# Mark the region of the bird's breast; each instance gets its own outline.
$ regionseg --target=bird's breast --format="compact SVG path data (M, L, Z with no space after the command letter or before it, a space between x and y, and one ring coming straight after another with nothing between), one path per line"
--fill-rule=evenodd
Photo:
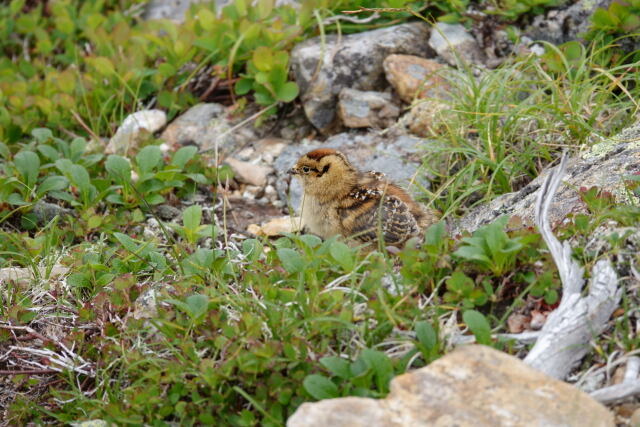
M337 222L335 209L332 209L332 204L326 203L325 204L321 203L315 198L306 194L303 199L301 216L304 225L310 233L317 235L325 239L340 233L337 227Z

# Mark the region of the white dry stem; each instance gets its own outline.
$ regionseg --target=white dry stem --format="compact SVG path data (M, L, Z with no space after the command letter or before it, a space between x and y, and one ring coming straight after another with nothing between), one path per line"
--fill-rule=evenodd
M552 233L548 213L551 203L566 170L567 156L565 152L559 165L545 180L539 192L535 210L535 220L542 236L545 241L558 268L562 284L562 296L559 307L549 315L536 343L524 360L529 365L555 378L564 379L575 365L581 360L588 351L590 340L601 333L620 300L621 291L618 287L618 277L609 260L599 260L592 270L592 277L587 295L581 296L584 284L583 269L572 257L572 250L567 241L561 244Z
M603 388L595 391L591 393L591 397L605 404L612 403L640 393L640 379L637 377L640 370L640 358L634 356L627 359L627 366L622 383Z
M77 373L94 377L95 373L93 369L92 364L86 361L80 356L67 348L61 343L57 343L63 350L59 353L46 349L40 349L28 347L24 347L10 346L10 350L23 352L47 358L51 365L45 365L35 361L27 360L23 360L22 362L41 369L48 369L60 372L65 370L69 370Z

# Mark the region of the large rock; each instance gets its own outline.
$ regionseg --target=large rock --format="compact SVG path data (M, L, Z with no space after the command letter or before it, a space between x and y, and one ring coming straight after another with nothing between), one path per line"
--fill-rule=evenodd
M299 209L302 198L302 187L297 179L292 179L286 172L294 165L301 155L318 148L334 148L344 153L355 166L364 171L373 170L385 173L390 180L406 188L414 179L422 185L428 187L429 183L424 174L419 172L421 164L420 145L425 143L424 140L404 135L396 136L381 136L375 133L341 133L330 138L324 143L313 142L305 144L288 146L275 161L274 167L278 174L277 189L281 200L286 203L290 202L295 212ZM411 185L408 190L415 190L417 186Z
M483 64L485 59L484 53L483 53L474 37L460 24L450 24L439 22L433 27L429 41L429 45L437 52L437 54L451 65L456 66L461 61L468 64Z
M326 37L324 44L318 36L298 44L292 51L291 62L296 81L300 87L306 115L314 126L321 131L326 133L336 126L336 106L338 95L343 88L349 88L366 91L373 90L381 90L385 84L382 65L384 58L391 54L402 53L426 57L434 55L427 43L430 27L424 23L409 23L401 25L340 37L333 35Z
M450 107L448 104L437 99L424 99L412 105L410 111L400 118L398 123L413 135L421 137L431 137L435 135L446 125L446 121L443 120L442 113Z
M273 171L272 167L239 160L232 157L229 157L224 160L232 169L236 175L236 178L241 182L251 185L261 187L265 186L267 183L267 178Z
M547 376L528 366L517 358L484 346L473 345L461 347L424 368L395 378L391 383L391 392L387 398L378 400L368 398L350 397L303 404L288 420L287 427L406 427L448 426L469 427L520 427L538 426L553 427L603 427L614 426L613 415L604 407L586 394L570 385Z
M544 40L556 45L569 41L580 39L580 35L586 33L589 29L591 25L591 15L600 7L607 9L613 0L579 0L568 7L559 9L553 9L542 15L537 16L529 27L525 30L524 34L534 40Z
M204 149L208 149L213 148L216 142L221 146L225 146L232 143L232 136L224 133L231 129L225 116L226 112L223 105L215 103L202 103L192 107L169 124L160 136L170 145L174 146L194 144Z
M586 207L580 198L579 189L597 187L612 194L620 202L629 202L628 195L623 182L626 176L640 173L640 121L614 137L595 145L585 153L570 160L565 181L566 185L561 185L550 208L549 217L552 224L562 221L569 213L586 212ZM488 204L480 206L453 224L451 230L454 235L466 231L471 232L503 215L519 216L525 224L533 224L535 204L538 190L546 177L553 168L547 168L535 179L520 191L500 196Z
M386 57L383 64L386 78L396 91L401 99L410 104L414 99L446 94L450 87L446 80L440 74L446 66L433 60L410 55L394 55Z
M169 124L160 136L169 144L177 149L182 145L197 145L200 149L213 151L217 143L218 153L230 152L234 149L258 138L255 128L249 126L245 126L232 130L237 123L241 121L243 117L231 117L223 105L215 103L202 103L192 107Z
M167 119L166 113L161 110L143 110L131 114L126 117L118 129L105 148L105 153L125 155L131 150L137 148L138 144L150 135L160 130L166 125Z
M392 99L391 94L383 92L369 91L361 91L345 88L339 94L338 112L342 122L346 127L353 128L375 128L379 129L386 128L392 125L400 114L400 109L395 104Z
M212 1L196 0L152 0L146 5L143 17L148 20L157 19L169 19L181 24L185 19L185 15L191 6L200 3L205 3L208 7ZM233 2L233 0L214 0L216 10L220 11L225 6ZM274 5L277 7L289 4L295 6L299 2L295 0L277 0Z

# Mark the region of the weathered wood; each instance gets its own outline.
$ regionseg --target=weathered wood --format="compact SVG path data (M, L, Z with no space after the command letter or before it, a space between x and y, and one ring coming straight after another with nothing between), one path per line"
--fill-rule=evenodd
M621 291L618 287L618 277L609 260L599 260L594 267L588 293L585 297L581 295L584 283L584 270L571 256L572 250L568 242L560 243L552 233L548 215L550 205L566 170L567 155L565 152L560 164L547 178L539 191L535 212L536 223L550 251L559 271L563 289L560 304L548 317L536 343L524 360L529 365L555 378L564 379L575 365L582 359L589 349L589 341L602 332L608 320L619 303Z
M612 403L640 393L640 380L638 376L640 369L640 358L636 357L630 357L627 363L627 367L625 373L622 383L600 389L590 393L591 397L605 404Z

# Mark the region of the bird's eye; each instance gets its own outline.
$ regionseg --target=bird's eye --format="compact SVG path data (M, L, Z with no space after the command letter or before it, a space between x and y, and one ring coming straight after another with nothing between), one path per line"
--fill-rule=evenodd
M310 172L310 168L307 166L303 166L302 169L303 173L308 173Z

